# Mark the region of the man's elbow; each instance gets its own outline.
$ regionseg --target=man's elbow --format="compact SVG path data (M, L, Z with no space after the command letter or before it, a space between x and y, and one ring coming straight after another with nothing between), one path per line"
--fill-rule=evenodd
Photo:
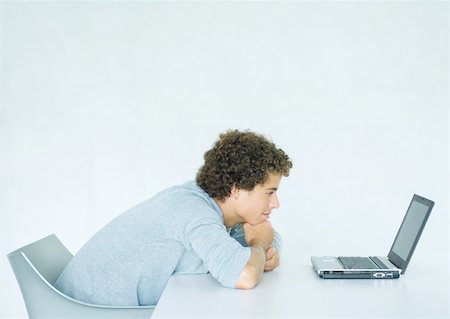
M243 270L240 275L238 280L236 283L235 288L240 289L251 289L255 287L259 281L261 276L260 275L258 269L255 267L248 266L243 269Z

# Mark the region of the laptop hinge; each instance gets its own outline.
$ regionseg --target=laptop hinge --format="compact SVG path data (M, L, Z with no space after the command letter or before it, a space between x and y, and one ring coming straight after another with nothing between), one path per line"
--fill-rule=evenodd
M403 268L402 270L398 265L394 264L396 263L394 262L388 257L386 257L389 262L397 268L401 270L401 272L403 272Z

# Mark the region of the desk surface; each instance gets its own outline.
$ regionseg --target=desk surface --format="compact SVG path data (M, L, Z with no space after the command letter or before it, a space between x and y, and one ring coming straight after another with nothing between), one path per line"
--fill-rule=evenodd
M449 268L449 253L415 255L405 275L398 279L379 280L349 279L320 279L310 264L294 259L282 260L282 265L272 272L265 273L261 282L253 290L243 290L224 288L210 275L176 275L171 277L151 319L166 318L194 318L205 317L236 318L263 317L267 318L300 317L328 318L338 316L372 318L405 318L418 317L450 319ZM430 257L437 262L433 273L427 262Z

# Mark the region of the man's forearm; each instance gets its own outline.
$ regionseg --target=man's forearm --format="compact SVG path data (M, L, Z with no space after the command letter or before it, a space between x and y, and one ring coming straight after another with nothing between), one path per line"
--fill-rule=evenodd
M256 285L261 279L262 275L264 271L265 259L265 252L266 248L264 244L261 240L254 240L249 243L249 247L251 248L251 255L249 260L240 275L235 287L242 289L250 289L256 286Z

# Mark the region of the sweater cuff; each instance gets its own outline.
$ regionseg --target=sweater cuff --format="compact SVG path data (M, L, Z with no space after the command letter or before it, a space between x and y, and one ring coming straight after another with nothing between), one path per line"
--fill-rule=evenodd
M280 234L275 231L274 234L274 239L271 245L271 247L275 248L279 254L281 254L282 246L282 239L280 235Z

